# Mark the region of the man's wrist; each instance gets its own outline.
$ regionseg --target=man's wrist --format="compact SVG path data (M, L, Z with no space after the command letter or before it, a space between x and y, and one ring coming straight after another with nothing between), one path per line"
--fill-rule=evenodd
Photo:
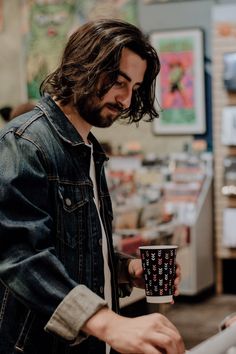
M96 337L104 341L106 341L106 334L111 322L112 321L119 317L119 315L118 315L107 307L104 307L97 312L89 319L88 320L81 329L84 332L89 335L95 336Z

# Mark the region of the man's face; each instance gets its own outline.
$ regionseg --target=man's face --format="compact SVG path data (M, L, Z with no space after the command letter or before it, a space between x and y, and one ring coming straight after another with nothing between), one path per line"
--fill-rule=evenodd
M126 48L125 47L122 51L119 70L119 74L115 83L104 96L100 99L97 97L91 98L84 102L83 107L76 107L81 117L89 124L96 127L109 127L119 118L123 110L128 109L130 106L133 93L142 83L147 66L146 60L144 60L138 55L132 51ZM101 78L98 89L102 89L105 78Z

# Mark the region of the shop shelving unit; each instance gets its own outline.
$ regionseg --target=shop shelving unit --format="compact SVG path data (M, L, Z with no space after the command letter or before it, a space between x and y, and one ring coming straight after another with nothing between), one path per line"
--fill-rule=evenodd
M225 208L236 208L236 198L229 197L222 195L222 188L224 184L224 158L227 156L236 156L236 146L226 146L222 144L222 115L224 107L234 105L236 105L236 93L228 93L224 86L223 77L224 67L223 58L225 53L236 51L235 41L236 25L235 15L236 5L216 5L213 10L212 43L212 64L213 110L213 133L214 155L214 201L215 237L216 274L217 276L216 283L217 293L220 294L223 292L223 261L227 259L236 259L236 248L225 247L223 243L223 213Z
M182 272L182 277L180 287L180 295L190 296L194 296L211 287L214 285L214 270L213 247L213 219L212 196L212 176L207 176L198 199L197 206L197 212L195 218L189 227L190 232L189 237L190 242L187 246L178 248L177 259L181 266ZM138 289L134 289L132 296L121 299L120 303L122 307L129 305L145 297L144 290Z

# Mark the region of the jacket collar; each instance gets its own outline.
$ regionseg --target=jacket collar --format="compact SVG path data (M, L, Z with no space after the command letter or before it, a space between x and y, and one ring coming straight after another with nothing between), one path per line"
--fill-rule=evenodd
M41 98L41 99L36 105L46 116L48 120L55 130L59 137L67 143L73 146L85 146L85 143L81 136L75 128L51 97L51 96L47 94ZM93 148L95 152L103 156L103 158L107 160L105 153L101 146L93 134L90 132L88 137L92 144L93 144Z
M41 100L38 102L36 106L45 114L48 120L62 140L63 140L73 146L77 146L81 144L85 144L81 136L62 111L56 104L52 98L48 94L44 96L43 96Z

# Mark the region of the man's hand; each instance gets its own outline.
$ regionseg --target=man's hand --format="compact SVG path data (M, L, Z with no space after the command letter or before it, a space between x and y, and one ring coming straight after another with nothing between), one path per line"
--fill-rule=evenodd
M221 331L222 330L233 325L236 325L236 313L233 313L229 315L221 322L220 327Z
M133 286L140 288L145 288L145 286L143 276L143 270L142 266L141 259L131 259L128 266L128 272L132 281ZM174 296L178 296L179 294L179 286L181 278L181 269L179 264L177 262L176 267L176 276L174 282L175 289L174 294Z
M133 286L135 287L144 289L145 287L145 285L143 275L143 271L141 259L131 259L129 262L128 268L128 272Z
M183 354L185 350L183 341L176 327L164 316L158 313L132 318L128 318L118 315L107 308L104 308L100 310L86 322L82 330L91 335L95 336L109 344L114 349L120 353L151 354L159 354L163 353L168 354Z

